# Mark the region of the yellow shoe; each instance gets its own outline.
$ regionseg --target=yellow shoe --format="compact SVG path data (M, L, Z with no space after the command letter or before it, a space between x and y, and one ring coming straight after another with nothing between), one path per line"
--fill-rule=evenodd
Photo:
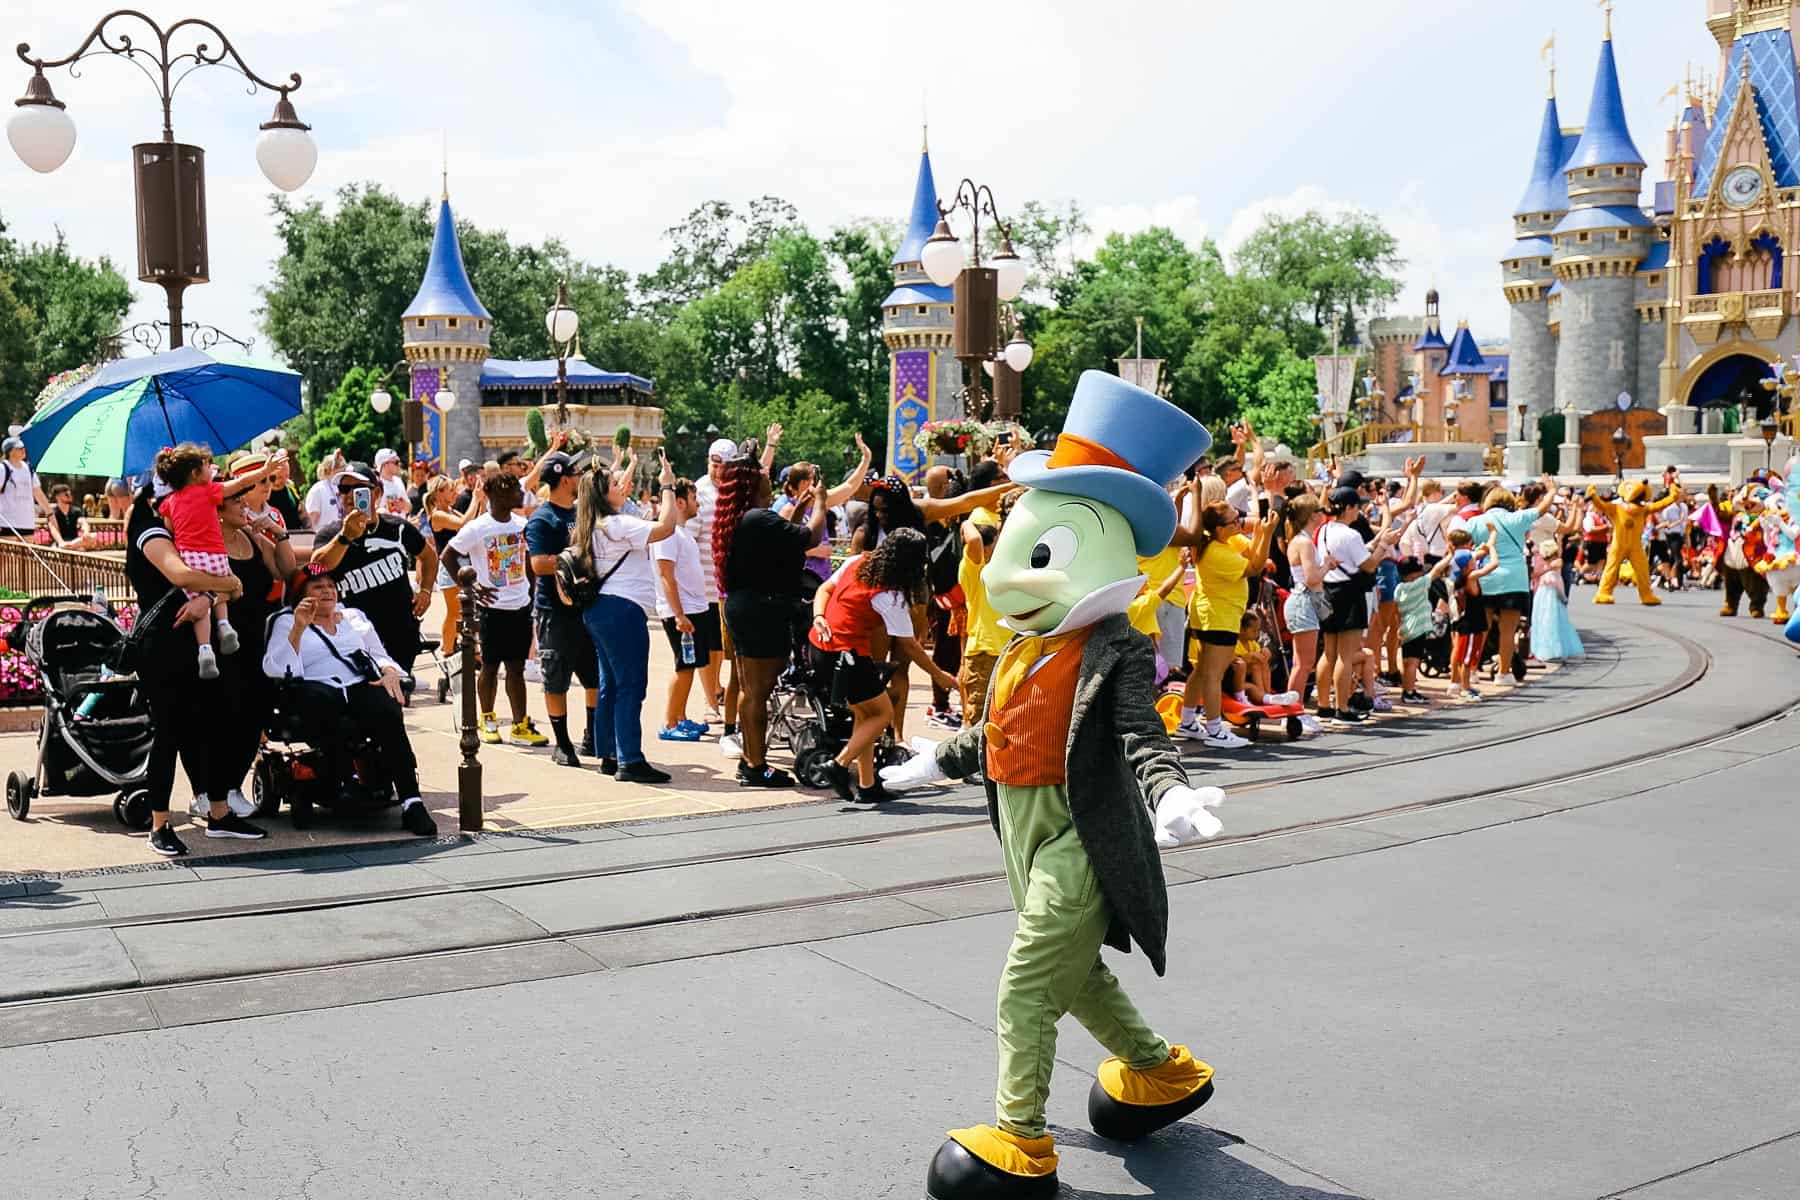
M492 744L500 744L502 740L498 726L497 715L493 713L482 714L479 732L480 739L483 743Z
M934 1156L927 1175L927 1194L937 1200L962 1200L969 1197L1004 1197L1008 1200L1050 1200L1058 1194L1057 1161L1053 1138L1048 1135L1029 1139L992 1126L983 1125L965 1129L953 1130Z
M535 728L531 720L527 718L513 726L510 733L510 741L515 744L541 748L549 743L549 739Z
M1776 610L1771 619L1774 623L1784 624L1788 621L1790 615L1786 604L1783 603L1777 606Z
M1090 1124L1099 1135L1118 1141L1134 1141L1178 1120L1201 1107L1213 1095L1213 1067L1192 1057L1186 1046L1172 1046L1167 1061L1151 1069L1135 1070L1117 1057L1107 1059L1100 1066L1088 1102Z

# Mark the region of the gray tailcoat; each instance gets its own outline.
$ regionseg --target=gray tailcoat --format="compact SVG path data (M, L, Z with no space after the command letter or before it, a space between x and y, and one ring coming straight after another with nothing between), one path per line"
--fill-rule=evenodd
M1168 915L1166 888L1151 813L1156 802L1170 787L1187 784L1187 777L1153 702L1155 697L1154 656L1150 640L1130 626L1124 615L1113 615L1096 622L1083 650L1066 754L1066 791L1073 824L1113 916L1106 943L1126 953L1132 940L1142 948L1158 976L1164 973ZM947 775L961 779L981 769L985 761L985 720L967 723L961 733L939 746L936 759ZM990 821L1000 831L996 784L985 783Z

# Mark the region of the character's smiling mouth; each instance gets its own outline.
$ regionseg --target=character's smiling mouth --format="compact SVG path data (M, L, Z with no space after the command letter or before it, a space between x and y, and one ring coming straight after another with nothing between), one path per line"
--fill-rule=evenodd
M1023 612L1012 614L1009 619L1016 621L1027 621L1039 615L1053 605L1047 603Z

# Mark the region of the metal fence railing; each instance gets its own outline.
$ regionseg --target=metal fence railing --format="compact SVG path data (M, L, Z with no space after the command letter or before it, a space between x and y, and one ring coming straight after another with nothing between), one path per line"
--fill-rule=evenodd
M97 585L102 587L110 600L133 598L134 592L124 568L124 558L120 552L76 552L35 545L16 539L0 538L0 588L33 596L68 591L86 595Z

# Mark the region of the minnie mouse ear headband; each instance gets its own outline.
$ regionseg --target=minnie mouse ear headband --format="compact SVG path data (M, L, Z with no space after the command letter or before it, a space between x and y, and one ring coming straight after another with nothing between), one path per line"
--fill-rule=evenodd
M331 582L335 590L338 582L330 569L318 562L308 562L301 565L288 585L288 594L290 603L303 596L307 587L316 580L325 579Z

